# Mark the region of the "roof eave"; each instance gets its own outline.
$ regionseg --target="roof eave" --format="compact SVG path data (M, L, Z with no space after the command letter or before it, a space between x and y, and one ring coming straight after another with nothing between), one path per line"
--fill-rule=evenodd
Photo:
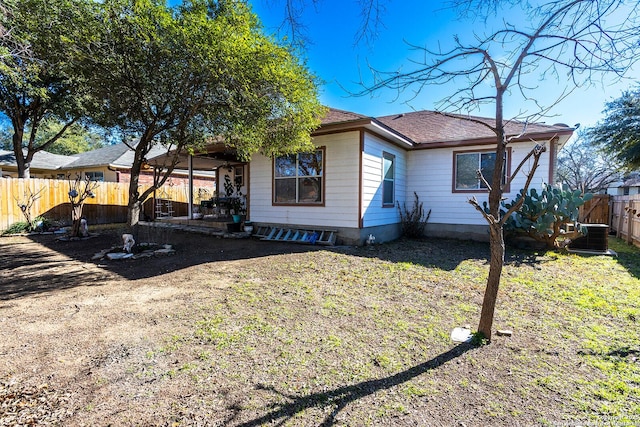
M482 137L482 138L451 140L417 143L414 148L419 149L425 149L444 148L468 146L481 145L492 145L496 143L496 137ZM549 140L558 137L566 136L568 139L573 133L574 129L571 128L555 130L547 132L539 132L526 134L521 137L515 138L510 141L515 143L519 142L534 141L545 139Z
M374 118L365 118L361 119L339 122L335 122L321 125L318 129L313 132L311 136L319 136L333 133L359 130L363 128L378 134L404 148L408 149L414 147L414 142L402 134L385 125Z

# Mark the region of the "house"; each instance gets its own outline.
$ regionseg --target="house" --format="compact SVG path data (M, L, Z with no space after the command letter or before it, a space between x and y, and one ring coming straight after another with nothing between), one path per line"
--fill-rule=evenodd
M44 151L38 151L34 156L31 163L30 174L31 178L56 178L57 170L66 165L74 161L77 157L55 154ZM15 155L13 151L0 150L0 177L17 177L18 173Z
M482 217L467 201L475 196L481 204L487 197L487 191L475 174L480 167L489 177L495 157L495 135L484 123L490 124L493 119L444 114L431 111L420 111L374 118L347 111L330 109L312 136L317 151L273 158L256 155L242 169L249 219L258 225L337 230L341 243L362 244L371 233L376 237L376 243L399 238L401 228L398 204L412 205L415 192L431 214L426 231L429 236L458 237L488 240L487 226ZM565 125L527 124L512 122L507 125L507 133L514 137L508 147L505 175L509 175L526 156L536 144L545 144L547 149L543 154L531 185L555 182L557 152L573 133L573 129ZM506 199L513 199L524 184L530 163L525 163L521 172L505 192Z
M117 182L130 183L131 168L134 151L124 143L119 144L109 145L98 149L69 156L50 153L46 151L40 151L36 152L31 163L30 174L31 178L65 179L69 176L74 177L78 175L96 181ZM0 150L0 176L9 177L17 177L17 167L14 152ZM194 186L215 189L215 174L209 170L197 170L194 177ZM169 182L174 185L186 185L188 181L188 176L186 172L177 169L171 176ZM152 185L154 171L150 168L146 168L140 173L139 181L140 185ZM166 153L166 149L162 147L154 147L149 154L150 158Z
M640 172L634 171L624 177L622 181L619 181L611 184L607 189L606 193L610 195L619 196L624 196L635 195L640 194Z

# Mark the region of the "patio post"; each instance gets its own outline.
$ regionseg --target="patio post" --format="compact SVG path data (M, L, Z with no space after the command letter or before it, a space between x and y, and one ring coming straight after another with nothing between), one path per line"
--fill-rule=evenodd
M188 217L190 220L193 219L193 157L190 153L188 156Z

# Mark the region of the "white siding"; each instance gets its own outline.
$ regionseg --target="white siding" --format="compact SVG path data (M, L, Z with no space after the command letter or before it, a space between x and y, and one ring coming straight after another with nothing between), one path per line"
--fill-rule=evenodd
M416 191L426 210L433 210L428 223L486 225L485 219L467 202L474 195L480 204L487 200L487 193L453 193L452 189L453 171L453 151L484 150L490 147L486 146L465 147L461 149L446 148L414 151L410 153L408 164L409 175L406 190L408 195ZM538 167L531 184L531 188L539 188L549 180L549 167L550 155L548 151L542 154ZM524 142L511 144L511 171L513 172L517 166L536 144L532 142ZM522 167L521 171L511 184L510 192L504 195L508 201L514 199L526 181L525 173L529 172L532 159Z
M325 206L272 206L273 164L271 159L266 157L257 155L253 157L250 166L250 217L252 221L258 222L325 227L346 227L355 228L359 227L358 208L359 180L359 153L360 147L359 132L354 131L314 137L313 141L316 146L325 148L325 181Z
M383 153L385 152L395 156L395 188L394 201L404 202L405 198L407 162L407 152L399 147L392 145L369 133L365 133L365 139L363 157L363 167L362 178L363 182L362 203L363 227L372 227L396 223L400 222L399 214L396 207L383 207L382 195L383 167Z

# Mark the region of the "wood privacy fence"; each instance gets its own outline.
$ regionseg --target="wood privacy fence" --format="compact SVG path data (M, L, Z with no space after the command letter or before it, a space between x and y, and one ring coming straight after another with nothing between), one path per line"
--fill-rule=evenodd
M612 230L615 231L617 236L625 240L630 244L634 244L640 247L640 195L635 195L631 196L614 196L611 208L611 221L610 225Z
M586 202L579 210L579 222L590 224L610 224L610 200L611 196L604 194L595 194L592 199Z
M1 178L0 183L0 230L6 230L13 223L26 221L19 206L32 194L39 193L31 210L32 217L40 216L67 225L71 223L71 206L68 195L70 188L68 180L40 179L23 179ZM128 189L129 183L99 182L94 192L96 198L87 198L83 212L89 224L124 223L127 219ZM188 186L184 185L164 186L155 193L157 198L172 202L173 216L187 215ZM143 216L151 218L155 214L153 198L148 198L143 207ZM210 190L202 190L195 187L194 196L204 194L211 195Z

